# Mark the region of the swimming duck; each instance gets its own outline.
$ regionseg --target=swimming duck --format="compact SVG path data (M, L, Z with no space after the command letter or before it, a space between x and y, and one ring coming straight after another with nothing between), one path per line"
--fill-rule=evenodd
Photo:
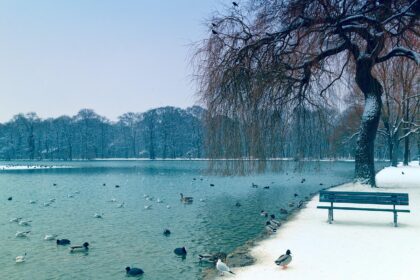
M288 250L287 249L286 254L280 256L275 262L277 265L282 266L284 267L282 268L287 268L287 266L292 260L292 258L290 250Z
M50 206L51 204L51 202L45 202L43 205L46 207Z
M172 232L168 229L165 229L163 232L163 233L165 236L169 236L171 233Z
M29 203L31 204L35 204L38 202L35 200L29 200Z
M271 186L265 186L262 188L267 189L271 188L269 187Z
M241 203L240 202L236 202L235 206L237 207L241 207Z
M123 208L125 204L123 201L122 203L119 204L118 203L117 208Z
M84 242L82 245L72 246L71 245L70 250L71 254L73 252L84 252L88 250L89 250L89 244L88 242Z
M234 273L233 273L227 265L220 260L222 259L218 259L217 263L216 264L216 269L221 272L222 277L224 274L224 272L228 272L232 274L236 274Z
M24 226L30 226L30 223L33 221L28 221L20 220L18 223L19 225Z
M32 231L23 231L25 232L21 231L17 231L15 235L17 237L27 237L27 235Z
M51 240L55 240L58 235L56 234L52 234L50 235L45 235L44 240L48 240L47 241Z
M144 271L142 269L133 267L134 268L126 267L125 270L126 270L126 274L130 276L138 276L144 274Z
M159 203L164 203L162 202L164 201L159 198L157 198L156 202Z
M287 205L291 208L295 206L295 204L296 203L292 202Z
M69 198L73 198L75 196L72 194L68 194L67 197Z
M266 224L265 228L268 232L273 233L277 232L276 231L276 228L275 227L271 225L270 221L267 221Z
M252 188L258 188L258 185L253 183L252 184Z
M211 254L209 253L199 254L199 261L202 262L206 262L213 263L217 262L218 259L222 259L225 260L227 256L226 253L220 252L221 253Z
M270 223L276 225L274 226L279 227L281 226L281 222L275 219L275 215L273 214L271 214L270 217Z
M268 213L266 211L262 210L260 212L260 216L267 217L268 217Z
M192 203L193 201L193 197L184 197L183 193L180 193L181 199L180 199L182 203Z
M284 215L288 214L288 211L286 209L282 208L280 208L280 213Z
M99 218L99 219L103 218L103 214L104 216L103 212L102 214L96 213L94 214L94 218Z
M66 245L71 244L71 241L67 239L57 239L56 242L57 245Z
M146 210L151 210L152 206L153 205L145 205L144 208Z
M27 254L25 253L24 255L18 256L15 258L15 262L18 263L20 263L25 262L25 258Z
M167 205L166 208L169 209L172 207L169 205Z
M23 219L20 217L16 217L18 218L13 218L8 221L12 222L16 222L17 223L21 220Z
M12 199L12 197L8 197L8 201L11 201Z
M186 248L184 247L180 247L182 248L178 248L174 249L174 253L179 256L186 256L187 254Z
M211 183L210 186L210 187L214 187L215 185Z

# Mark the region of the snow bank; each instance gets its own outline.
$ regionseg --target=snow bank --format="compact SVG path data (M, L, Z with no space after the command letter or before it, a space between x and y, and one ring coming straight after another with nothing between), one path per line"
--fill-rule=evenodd
M357 184L347 184L334 188L334 190L357 191L408 192L409 196L411 213L400 213L398 219L399 227L393 227L393 214L389 212L343 211L334 211L335 222L331 225L327 223L327 211L315 208L319 203L319 196L315 196L291 221L284 224L276 234L261 242L255 247L251 249L251 253L256 259L256 263L251 266L232 269L237 275L226 275L222 278L229 278L245 280L269 279L367 279L371 280L419 279L420 239L420 168L417 162L413 162L410 166L388 167L379 172L376 177L379 188L374 189ZM287 249L291 250L293 259L288 269L284 270L275 265L274 261L279 255L284 254Z
M13 164L15 165L0 165L0 171L5 170L23 170L42 169L49 169L66 168L70 168L70 166L62 166L44 165L17 165Z

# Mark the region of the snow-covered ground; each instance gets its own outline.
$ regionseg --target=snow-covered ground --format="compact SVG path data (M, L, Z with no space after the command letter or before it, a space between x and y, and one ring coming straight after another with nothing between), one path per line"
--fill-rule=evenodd
M48 165L25 165L14 164L10 165L0 165L0 171L5 170L21 170L40 169L44 169L63 168L70 168L69 166L59 165L60 166Z
M327 224L327 210L315 208L319 205L319 196L315 196L292 220L284 224L276 234L261 242L255 247L251 249L251 253L256 259L256 263L251 266L232 269L237 275L225 275L219 279L230 278L245 280L269 279L367 279L371 280L420 279L420 168L417 162L412 162L410 166L388 167L379 172L376 177L378 188L373 189L357 184L348 184L337 187L332 190L353 191L400 192L409 193L410 206L401 209L409 208L412 213L399 213L398 218L399 227L393 227L393 212L339 211L334 211L334 224ZM284 270L274 264L274 260L280 255L285 253L287 249L291 250L293 259L288 268Z

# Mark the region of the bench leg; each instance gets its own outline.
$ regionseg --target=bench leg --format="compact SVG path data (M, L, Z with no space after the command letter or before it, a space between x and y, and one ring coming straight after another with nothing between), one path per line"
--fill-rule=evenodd
M394 227L397 227L398 226L397 221L397 217L398 215L396 211L394 211Z
M333 212L331 211L333 211L331 207L329 210L328 208L328 223L331 224L333 219Z

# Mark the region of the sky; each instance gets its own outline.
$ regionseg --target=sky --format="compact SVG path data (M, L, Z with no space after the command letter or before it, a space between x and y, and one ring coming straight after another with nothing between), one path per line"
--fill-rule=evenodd
M193 43L207 37L209 29L204 22L217 10L221 10L228 1L218 0L78 0L39 0L35 1L15 0L0 0L0 122L8 121L17 113L36 112L41 118L54 117L62 115L75 115L81 108L89 108L112 120L127 112L143 112L149 109L162 106L176 106L184 108L195 104L198 99L196 95L196 87L191 77L192 71L190 64Z

